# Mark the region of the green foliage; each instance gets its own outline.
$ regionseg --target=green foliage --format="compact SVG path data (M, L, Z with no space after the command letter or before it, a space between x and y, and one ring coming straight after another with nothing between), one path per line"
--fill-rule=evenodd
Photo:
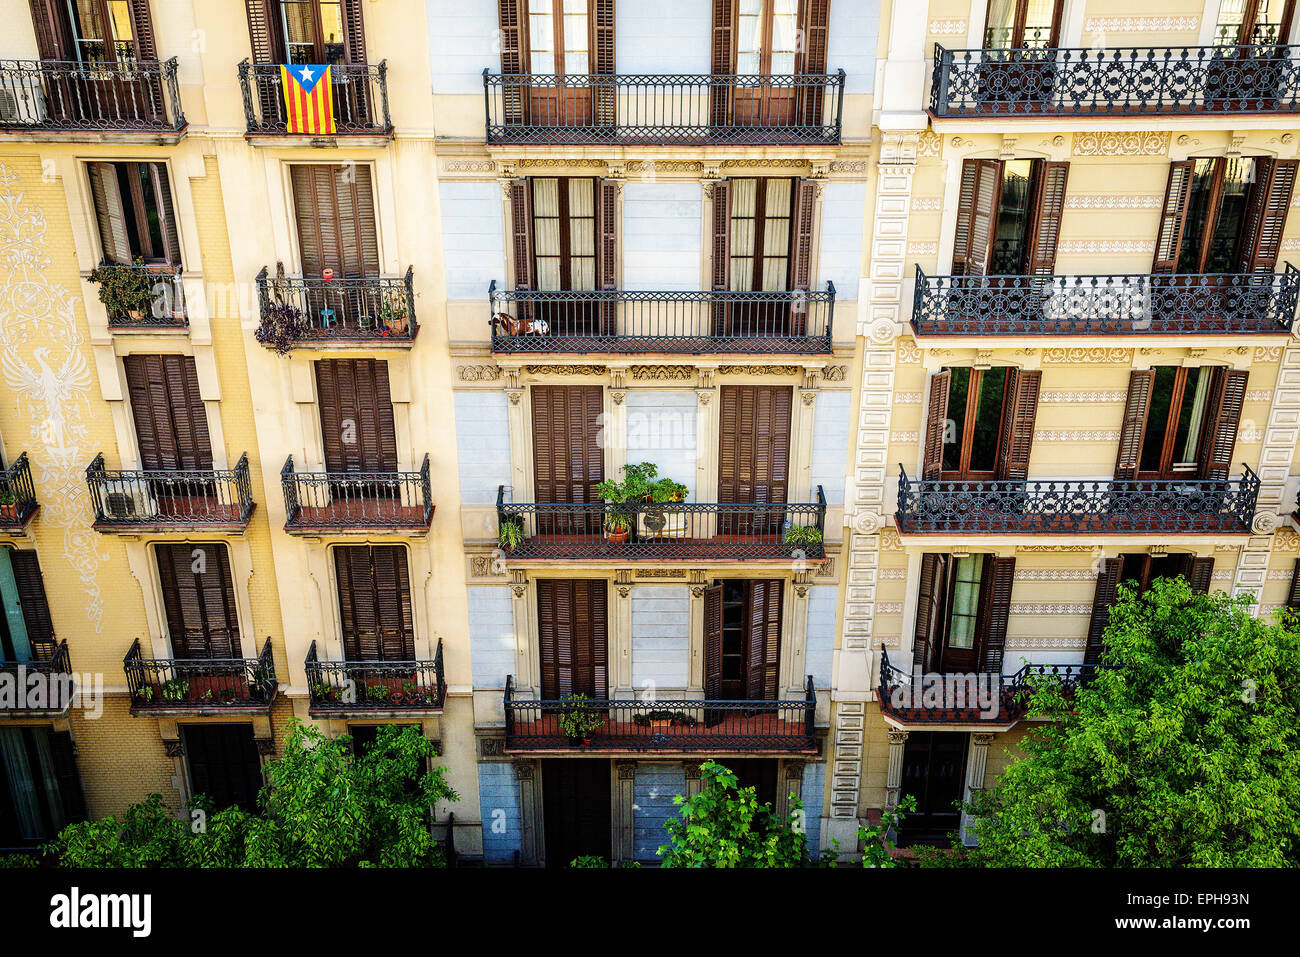
M882 812L880 824L859 828L857 836L863 845L861 863L864 868L890 868L897 867L898 863L891 853L895 846L889 835L896 834L906 814L915 810L917 801L913 795L905 795L894 810Z
M588 696L584 694L570 694L561 699L566 703L558 715L558 722L561 729L567 737L573 740L585 738L605 723L603 717L592 710L588 702Z
M518 519L506 518L499 524L499 547L508 552L513 552L524 540L524 533L522 524Z
M823 542L823 533L817 526L792 526L784 531L782 542L786 545L798 546L819 545Z
M25 854L16 853L12 854L0 855L0 870L9 869L28 869L40 867L40 862L36 857Z
M273 300L263 305L261 320L254 334L256 341L271 349L279 355L287 355L300 340L312 332L312 319L295 305L278 300Z
M429 829L432 806L438 801L458 800L439 766L421 774L421 764L436 756L431 744L415 728L382 728L375 743L363 755L353 756L349 737L326 738L319 729L294 722L282 757L266 763L267 784L260 795L258 815L233 807L212 814L210 802L201 795L193 802L187 820L180 820L157 793L128 809L122 821L112 817L67 826L49 847L63 867L398 867L441 866L443 857Z
M629 463L622 467L624 477L621 482L609 479L604 480L597 485L596 492L602 501L615 504L642 501L651 494L652 481L657 477L657 466L653 463Z
M607 869L611 866L606 859L598 855L584 855L576 858L570 863L569 867L573 869L595 869L602 868Z
M111 264L105 263L93 269L88 277L88 281L98 286L98 296L110 317L115 318L126 316L132 313L146 314L151 307L153 299L151 285L144 270L121 264ZM143 266L143 260L136 259L136 266Z
M1005 770L996 786L981 793L968 809L978 815L979 860L1000 866L1203 867L1294 866L1300 863L1300 663L1300 626L1288 612L1271 622L1252 618L1245 610L1248 599L1196 593L1181 578L1157 580L1142 597L1123 586L1111 611L1103 662L1115 665L1072 696L1048 679L1037 683L1032 711L1053 718L1023 739L1024 757Z
M805 867L809 865L807 837L802 828L803 810L797 799L792 799L790 816L785 819L780 818L769 804L759 804L754 787L739 789L736 775L720 764L709 760L701 766L701 791L688 799L679 795L673 799L681 808L680 817L669 819L664 825L672 842L658 848L663 867L775 868Z

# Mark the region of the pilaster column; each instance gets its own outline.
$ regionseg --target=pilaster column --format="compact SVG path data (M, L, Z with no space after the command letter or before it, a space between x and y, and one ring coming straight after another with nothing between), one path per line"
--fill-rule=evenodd
M906 730L892 729L888 731L889 745L886 785L885 811L890 811L897 807L900 797L904 750L908 734Z
M631 569L621 569L616 572L616 577L612 599L613 613L610 618L612 632L610 644L614 660L610 666L615 679L614 699L629 700L636 696L632 681L632 607L631 596L633 587Z
M701 767L702 761L685 761L684 765L685 785L685 797L689 799L699 794L702 788Z
M704 609L703 599L707 585L705 569L691 569L689 573L690 577L689 626L689 663L687 697L703 697L704 645L703 627Z
M631 760L615 761L614 775L615 779L614 808L614 818L615 840L614 859L618 861L630 861L634 859L634 795L636 762Z
M796 759L781 761L779 772L779 784L775 808L778 814L783 818L788 817L792 805L791 798L802 801L802 782L805 765L804 761ZM814 808L814 813L818 813Z
M515 691L523 696L533 697L538 669L535 659L536 651L536 623L531 611L528 583L524 571L516 569L512 573L511 587L515 640Z
M501 369L506 383L504 390L508 400L507 413L510 445L511 485L515 501L532 501L532 495L529 465L530 430L527 423L526 392L520 382L520 367Z
M976 793L983 790L989 746L995 736L990 733L974 733L971 737L971 742L963 800L968 803ZM965 846L975 846L977 842L974 826L974 818L963 809L961 815L960 832Z
M540 768L537 761L520 761L513 764L516 779L519 789L520 823L520 863L535 865L544 862L542 846L542 806Z
M798 575L791 591L787 631L782 637L782 647L786 649L781 662L782 669L781 682L785 690L784 698L803 698L806 673L805 663L806 637L809 608L809 574L805 572Z

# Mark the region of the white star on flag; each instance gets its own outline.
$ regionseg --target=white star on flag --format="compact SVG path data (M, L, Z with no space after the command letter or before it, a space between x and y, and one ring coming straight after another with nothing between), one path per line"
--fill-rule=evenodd
M313 75L309 66L304 66L300 72L303 81L307 82L311 80Z

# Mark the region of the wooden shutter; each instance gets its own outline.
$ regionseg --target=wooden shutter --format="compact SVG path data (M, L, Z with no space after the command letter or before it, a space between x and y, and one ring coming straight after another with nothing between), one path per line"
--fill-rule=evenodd
M510 181L510 197L513 241L514 285L516 289L531 290L534 284L532 246L532 222L529 180L524 177Z
M603 451L599 440L603 407L603 396L601 386L533 386L531 391L534 452L534 491L536 501L544 503L590 503L600 501L594 487L603 480Z
M1035 204L1030 253L1026 272L1031 275L1053 276L1069 169L1069 162L1042 162L1035 195Z
M173 655L182 659L211 658L237 658L242 656L233 581L225 544L178 543L155 545L156 555ZM196 553L202 553L202 572L195 572Z
M34 549L12 549L9 555L28 638L32 645L35 658L46 659L53 653L55 645L55 633L37 554Z
M1176 271L1189 201L1195 161L1187 160L1171 163L1164 202L1162 208L1155 255L1151 271L1156 274L1172 274Z
M719 503L782 503L787 502L792 389L780 386L723 386L720 390L719 465Z
M939 479L942 470L944 437L948 416L948 402L951 383L951 370L945 369L931 377L923 456L922 479Z
M795 182L795 197L793 213L793 223L794 237L792 246L793 260L791 267L791 276L794 289L808 291L811 287L811 264L813 248L814 220L817 186L812 180L800 179Z
M719 583L706 588L704 592L703 623L704 667L703 687L705 700L719 700L721 696L722 668L722 612L723 586Z
M81 779L77 765L75 748L70 732L64 731L50 731L48 738L52 763L65 823L73 823L87 820L87 809Z
M803 0L803 43L796 67L796 73L817 78L827 73L829 0ZM805 125L820 126L823 120L825 93L821 85L810 85L799 90L799 96L803 104L801 114Z
M543 579L538 581L539 656L542 699L553 700L572 694L583 694L596 699L606 699L608 688L608 632L606 583L603 579L585 580L565 580Z
M124 368L136 431L142 468L148 470L212 470L213 460L204 404L200 394L195 363L193 357L177 355L132 355L124 358Z
M713 291L727 291L730 286L730 238L731 182L727 180L718 180L712 186L712 232L711 255L712 287ZM731 305L725 302L714 302L712 318L712 334L716 336L726 335L730 330Z
M1003 413L997 472L997 479L1023 482L1027 477L1041 378L1041 371L1027 371L1009 368L1005 392L1007 407Z
M727 76L735 73L735 0L713 0L713 16L711 42L711 72L716 76ZM723 82L710 87L710 123L715 126L726 126L731 114L732 84Z
M1204 558L1199 557L1191 559L1190 566L1187 576L1191 590L1200 593L1208 593L1214 566L1214 561L1212 557Z
M250 38L250 45L253 63L271 64L283 61L281 37L279 29L278 4L277 0L246 0L246 8Z
M1293 567L1293 573L1288 591L1286 602L1286 607L1296 610L1300 610L1300 559L1297 559Z
M982 671L1001 674L1016 559L996 557L991 560L988 571L989 581L987 610L983 618L983 656Z
M1135 371L1130 372L1130 381L1122 423L1115 473L1115 479L1134 479L1140 462L1144 434L1155 374L1152 370Z
M130 0L130 9L136 49L137 60L141 62L157 61L158 57L150 10L150 0Z
M517 76L529 73L527 50L524 38L526 27L526 19L523 5L527 0L498 0L499 20L499 40L501 47L501 71L504 76ZM524 88L519 86L502 86L504 121L508 124L521 124L524 119L524 106L527 99L524 94Z
M132 260L129 238L126 228L122 199L115 165L111 163L92 162L87 165L101 243L103 258L110 263L129 264Z
M749 646L747 652L747 699L752 700L778 700L780 634L782 613L783 583L780 579L752 581L750 589L749 625Z
M64 0L30 0L31 14L38 50L39 57L44 60L64 60L73 59L68 44Z
M968 160L963 163L955 237L952 271L953 275L984 275L988 271L995 234L994 221L998 207L1001 185L1002 162L992 160Z
M394 419L386 361L371 359L326 359L315 362L318 403L326 471L332 472L396 472L398 465ZM348 436L355 440L346 442Z
M913 669L924 673L931 669L931 649L935 636L937 611L946 578L946 556L935 553L926 553L922 556L913 647Z
M339 546L334 549L335 566L344 656L348 661L411 660L415 658L413 615L411 603L410 581L405 550L401 545Z
M1230 472L1245 394L1248 372L1214 368L1210 394L1205 417L1206 425L1200 451L1200 477L1209 480L1226 480Z
M290 168L303 274L316 279L325 268L332 268L338 278L374 277L379 275L377 232L370 169L367 165L294 164Z
M163 255L168 264L178 265L182 263L178 233L178 227L170 187L168 175L165 164L155 162L147 164L154 190L156 204L159 214L161 231L164 243Z
M347 62L355 64L367 64L363 9L362 0L343 0L343 14L346 39L346 52Z
M1097 580L1087 637L1084 660L1084 664L1091 665L1099 663L1104 646L1104 634L1109 618L1109 611L1115 600L1121 571L1121 560L1117 558L1103 559Z
M1297 161L1262 158L1255 161L1256 173L1243 226L1238 271L1270 274L1274 272L1279 255L1282 235L1296 177Z

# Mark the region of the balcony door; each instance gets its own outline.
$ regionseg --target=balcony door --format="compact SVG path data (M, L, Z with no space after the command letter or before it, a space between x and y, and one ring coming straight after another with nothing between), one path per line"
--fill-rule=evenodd
M526 117L530 125L546 127L584 127L613 123L616 97L613 87L588 84L586 76L615 74L615 0L498 0L503 74L512 77L530 76L528 87L508 86L504 92L507 123L522 123Z
M1245 45L1256 46L1288 43L1294 18L1295 0L1223 0L1216 26L1215 41L1217 45Z
M264 782L252 724L201 724L184 725L180 729L189 775L192 795L205 795L212 800L213 811L235 806L250 812L256 812L258 794Z
M126 382L136 433L141 469L148 471L195 470L208 471L213 470L213 457L206 417L206 410L199 386L194 357L178 355L137 355L126 356L123 360ZM156 491L164 495L192 494L199 486L189 483L183 487L160 485Z
M713 0L712 73L718 77L736 77L736 83L723 82L711 90L711 121L714 126L766 127L778 130L801 126L819 126L822 122L824 90L819 81L810 86L768 79L779 77L822 77L826 71L826 50L830 0Z
M227 547L220 543L189 543L167 544L154 545L166 619L173 657L180 659L242 658L238 613ZM191 699L199 701L200 695L194 694ZM243 689L247 698L246 682Z
M1062 7L1060 0L989 0L986 13L983 45L985 49L996 50L1038 49L1057 47Z
M253 63L271 66L282 64L367 64L362 0L249 0L247 6ZM370 126L368 92L364 83L347 82L340 74L333 77L336 122L340 128L349 125ZM259 76L256 84L263 117L267 119L285 117L279 71L270 71Z
M607 860L611 855L611 769L609 760L563 759L542 761L542 794L546 867L551 868L568 868L574 859L584 856L597 856Z
M46 661L52 657L56 647L56 639L36 550L0 547L0 597L4 607L0 619L0 661Z
M706 589L704 611L704 687L706 700L779 700L779 667L783 601L783 581L778 579L766 580L741 579L718 582ZM715 719L720 720L727 715L718 711Z
M781 533L785 519L784 505L788 499L790 459L790 430L792 403L792 388L782 386L722 386L720 391L718 468L719 472L718 503L727 506L743 506L726 510L718 516L716 535L776 535ZM746 511L745 505L758 506Z
M1182 576L1187 580L1193 592L1207 593L1215 565L1212 557L1196 557L1186 554L1155 555L1142 553L1136 553L1103 560L1098 574L1085 649L1084 664L1089 665L1100 663L1105 647L1105 630L1109 622L1110 607L1116 602L1118 584L1122 582L1136 589L1139 595L1145 593L1155 579Z
M398 456L387 362L374 359L326 359L315 361L317 394L325 468L329 473L390 473L398 470Z
M69 823L85 820L86 810L71 734L41 726L0 727L0 847L10 848L37 845L53 839Z
M1228 478L1244 400L1247 372L1218 367L1161 367L1131 372L1115 473L1117 479L1173 481L1180 479L1224 481Z
M378 321L378 299L361 280L380 276L376 216L369 165L294 164L289 167L302 274L307 280L328 280L312 284L305 300L312 324L320 326L340 325L345 329L373 329Z
M607 584L604 579L585 579L571 580L537 579L538 646L541 699L553 701L572 694L581 694L600 700L608 698L608 643Z
M1049 276L1053 273L1069 168L1069 163L1038 160L967 160L963 164L953 254L952 274L961 275ZM1041 302L1040 297L1026 297L1026 304Z
M899 845L925 843L946 843L948 835L960 826L959 802L964 799L968 734L957 732L910 731L904 745L900 794L915 796L917 804L915 811L907 814L900 831Z
M534 499L537 503L585 506L570 513L538 513L536 533L546 535L600 535L603 522L596 487L604 478L604 452L602 440L603 391L600 386L533 386L530 394L532 410Z
M959 482L1026 481L1042 372L1008 367L973 368L955 367L942 370L931 378L922 472L922 478Z
M415 659L415 643L410 579L405 548L399 545L334 546L334 559L344 660L362 662L385 661L411 661Z
M977 672L1001 673L1015 560L982 553L955 556L938 553L926 553L922 558L913 650L913 668L925 673L962 674Z
M154 162L92 162L87 165L103 257L109 263L129 264L141 259L149 264L181 265L178 231L166 164Z

